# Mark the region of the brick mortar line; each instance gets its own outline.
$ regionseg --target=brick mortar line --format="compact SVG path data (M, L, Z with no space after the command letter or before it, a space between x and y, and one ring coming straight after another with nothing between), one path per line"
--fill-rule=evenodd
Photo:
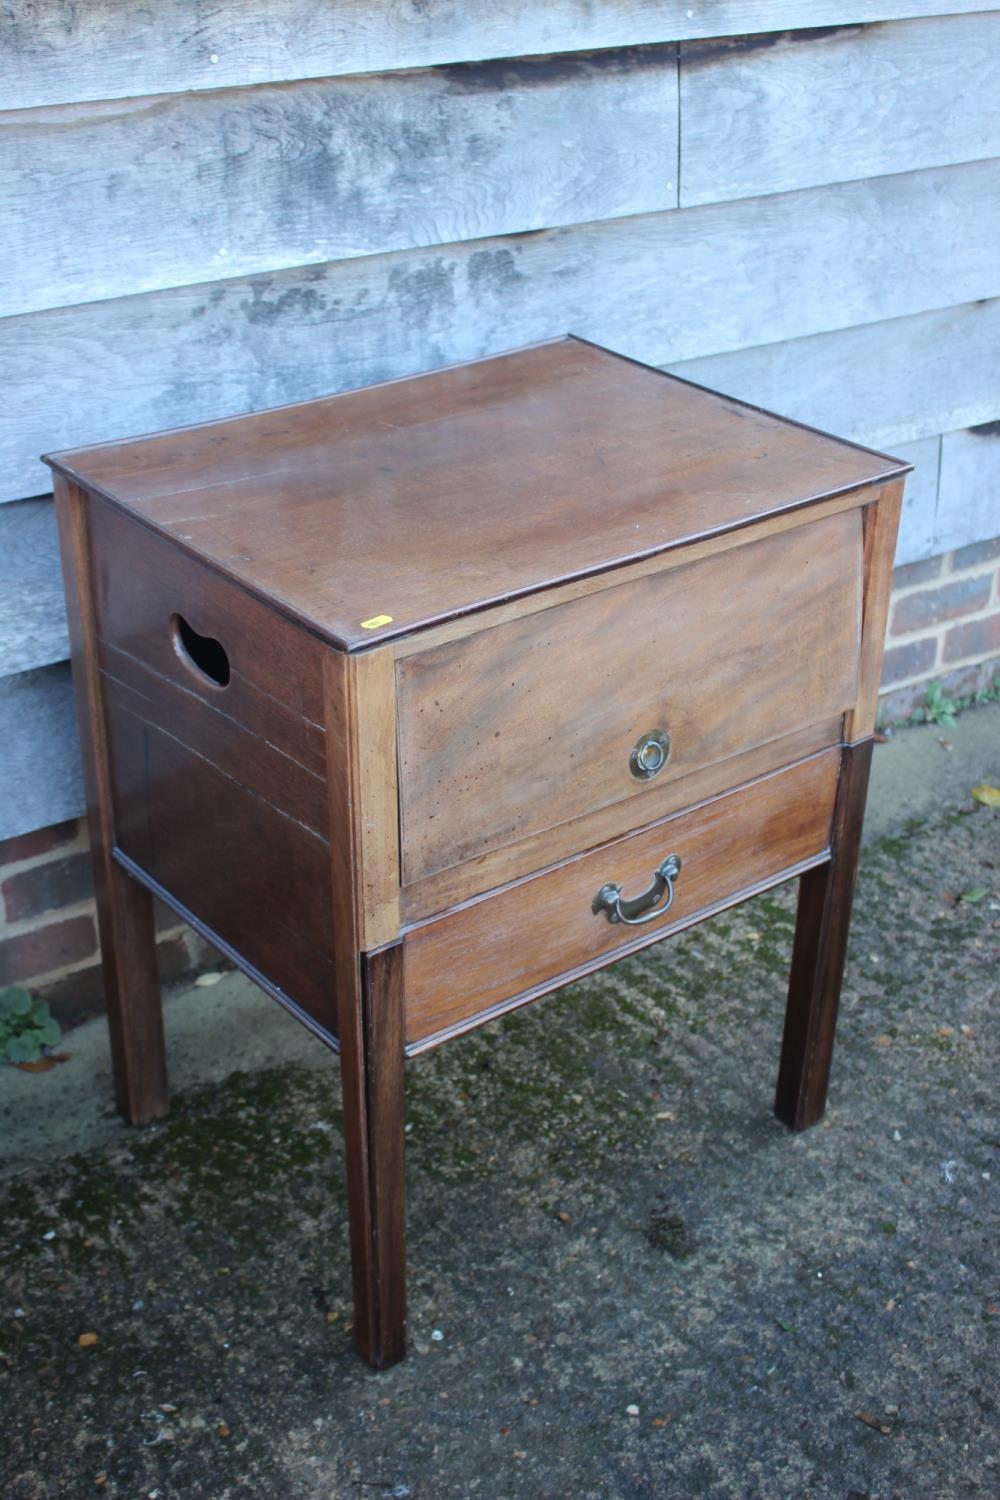
M933 552L926 558L913 558L913 562L896 562L894 570L894 574L910 567L921 567L926 562L942 561L942 569L936 577L915 583L901 583L900 588L931 588L946 577L964 577L970 573L986 573L1000 564L1000 558L980 558L975 562L955 562L955 556L959 552L963 552L964 547L952 547L951 552ZM1000 541L1000 537L988 537L987 542Z
M893 590L901 593L936 588L947 580L956 579L962 580L978 574L986 575L996 571L1000 563L1000 559L995 558L985 561L981 561L958 567L951 565L942 568L938 574L930 578L907 583L893 583ZM894 573L912 566L920 566L916 564L899 564ZM950 563L950 554L942 554L942 562ZM925 561L934 561L933 557Z
M98 945L90 955L75 961L17 981L33 991L42 989L58 981L71 978L75 975L85 973L100 966L103 959ZM158 945L167 940L173 941L189 932L195 936L192 929L186 929L182 927L158 935Z
M919 591L932 590L943 585L952 580L961 581L980 575L985 576L996 572L1000 564L1000 557L967 564L963 566L954 566L953 553L937 554L944 565L938 574L932 578L906 583L893 583L893 593L901 596ZM919 566L922 561L934 561L934 556L911 564L899 564L895 572L901 571L912 566Z
M893 586L891 593L893 599L908 598L920 593L932 593L948 586L953 583L966 583L978 579L989 579L992 585L996 586L996 574L1000 565L995 562L987 567L980 566L957 572L944 573L933 579L922 582Z
M52 908L44 912L8 924L0 914L0 940L12 939L28 933L37 931L58 921L69 920L82 916L93 915L96 923L96 914L94 901L92 897L64 906Z
M100 949L96 949L94 953L87 957L71 964L58 967L37 975L33 975L20 982L33 991L41 989L60 980L71 978L76 974L83 973L98 966L101 961Z
M79 853L86 853L90 845L82 829L72 842L33 856L5 863L2 859L2 844L0 844L0 883L11 876L22 873Z
M8 924L0 914L0 941L11 940L29 933L42 931L58 922L88 915L94 916L96 932L96 909L94 898L90 897L68 905L51 908L44 912ZM185 930L185 924L181 921L157 932L157 943Z
M931 669L899 680L880 689L879 698L885 697L907 688L930 682L936 678L973 667L993 668L1000 671L1000 656L983 658L974 656L954 662L944 663L938 662Z
M991 573L995 573L1000 565L1000 559L995 558L985 564L981 562L963 567L950 567L942 571L939 581L952 579L963 580L981 573L985 575ZM918 588L932 586L928 584L920 585L909 585L910 588Z
M960 547L938 555L949 565L946 571L959 574L984 568L995 567L1000 563L1000 556L981 558L972 562L959 565L954 564L954 559L959 551L966 550ZM969 545L990 545L1000 541L1000 537L986 538L982 543Z
M941 637L954 627L977 623L994 617L997 613L997 600L992 600L979 610L955 616L949 619L902 632L893 631L890 627L886 635L886 645L908 644L916 640L932 636Z
M1000 665L1000 656L989 656L985 658L974 654L973 655L944 663L939 663L942 672L950 673L970 667L979 667L988 668Z

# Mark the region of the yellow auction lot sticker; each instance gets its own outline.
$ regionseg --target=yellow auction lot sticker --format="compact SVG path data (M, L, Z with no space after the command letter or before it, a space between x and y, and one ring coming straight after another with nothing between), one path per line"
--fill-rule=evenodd
M379 628L392 622L393 616L386 614L380 614L369 618L360 622L360 628L372 630Z

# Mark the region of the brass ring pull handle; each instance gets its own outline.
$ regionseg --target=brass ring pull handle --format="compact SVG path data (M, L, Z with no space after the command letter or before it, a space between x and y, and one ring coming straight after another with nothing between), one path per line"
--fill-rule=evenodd
M600 888L591 904L595 915L603 911L611 923L621 922L627 925L642 925L664 915L671 907L674 896L674 883L681 870L680 856L670 855L664 859L654 872L652 884L637 897L622 899L620 885L608 882Z
M629 769L634 778L641 781L651 780L662 770L669 760L671 751L671 737L665 730L654 730L642 736L630 752Z

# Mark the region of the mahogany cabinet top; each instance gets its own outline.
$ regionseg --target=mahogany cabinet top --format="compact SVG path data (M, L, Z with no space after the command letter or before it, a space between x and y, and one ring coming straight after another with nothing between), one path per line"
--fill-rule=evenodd
M578 339L566 338L427 374L255 414L46 456L53 468L126 509L336 644L350 651L560 582L583 576L907 471L910 466L713 393Z

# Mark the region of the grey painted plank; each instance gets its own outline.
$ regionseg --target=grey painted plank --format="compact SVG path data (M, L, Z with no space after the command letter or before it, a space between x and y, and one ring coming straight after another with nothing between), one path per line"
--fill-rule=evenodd
M556 60L530 60L179 95L0 114L0 199L5 205L0 255L8 270L0 285L0 316L307 264L656 211L677 206L677 51L671 44Z
M933 556L939 549L935 542L935 530L941 438L937 436L893 446L894 455L915 465L913 472L907 477L895 557L896 566Z
M40 6L35 0L13 0L0 10L0 54L4 55L3 107L11 108L387 70L493 58L585 50L706 37L990 9L991 0L555 0L542 6L533 0L338 0L337 4L315 5L303 0L270 0L267 5L228 0L162 0L150 5L123 5L115 0L61 0Z
M979 430L949 433L942 440L940 488L936 521L936 550L941 551L1000 536L1000 421L995 421Z
M4 749L0 761L0 840L77 816L85 806L68 665L58 665L0 680L0 742Z
M37 453L197 421L372 383L572 331L656 365L901 316L928 308L1000 295L1000 160L537 234L364 259L64 309L0 321L0 495L11 498L40 491L48 482ZM944 371L940 402L964 383ZM899 433L901 439L941 430L940 426Z
M700 204L1000 155L1000 11L987 14L939 17L884 26L843 28L831 34L810 32L688 44L681 48L682 205Z
M670 370L702 384L882 450L944 431L952 431L995 419L1000 413L1000 302L1000 298L831 333L671 364Z
M686 377L919 463L921 473L910 478L896 561L909 562L1000 534L1000 482L996 473L997 447L979 438L964 436L955 429L995 420L1000 414L1000 299L815 337L683 363L675 369ZM922 439L943 429L941 494L930 480L936 473L936 456Z
M51 499L43 497L0 508L0 677L65 659L69 652L55 521Z

